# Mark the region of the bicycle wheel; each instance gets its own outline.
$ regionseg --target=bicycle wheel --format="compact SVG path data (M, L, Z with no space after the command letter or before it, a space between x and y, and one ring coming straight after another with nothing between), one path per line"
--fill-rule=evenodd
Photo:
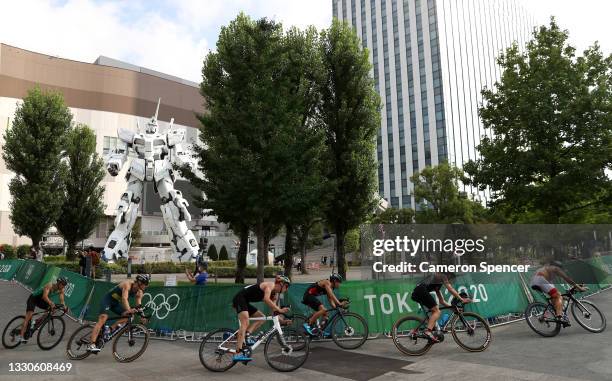
M583 300L571 303L571 311L574 318L583 328L590 332L597 333L603 332L606 327L606 319L602 312L594 304L589 301Z
M292 323L290 326L291 328L296 330L301 333L305 333L305 331L303 327L303 324L307 321L307 317L303 315L295 314L294 314L291 319Z
M450 325L452 334L455 341L460 347L467 351L474 352L480 352L485 350L490 345L492 338L491 330L486 320L476 313L468 312L463 312L461 316L457 314L453 315Z
M278 332L271 335L266 341L264 349L264 355L267 362L272 368L278 371L285 372L293 371L301 367L307 359L309 354L309 341L307 336L292 330L291 334L283 334L283 338L286 339L284 344Z
M340 347L348 350L357 349L365 343L369 334L368 326L366 320L361 316L355 313L347 312L341 315L337 315L331 326L331 335L334 342Z
M65 322L61 317L57 316L50 316L46 322L38 329L37 340L38 346L43 350L49 350L53 348L58 345L61 341L64 335L65 331Z
M144 325L138 324L128 324L118 332L113 342L113 355L117 361L124 363L131 362L140 357L145 351L148 345L149 339L149 334L147 329Z
M233 354L227 350L232 349L236 349L237 338L234 334L235 331L230 329L225 328L210 332L203 340L200 346L199 353L200 360L203 366L210 371L217 372L223 372L228 370L236 364L233 360ZM223 342L223 348L220 347Z
M66 349L66 354L69 359L76 360L80 360L84 359L89 356L92 352L87 351L87 347L91 340L91 333L93 329L93 325L88 324L80 327L72 334L68 341Z
M557 335L560 331L561 327L561 323L557 321L554 309L552 305L539 302L535 302L528 305L525 312L525 318L527 323L531 329L540 335L546 337L552 337Z
M2 342L3 346L7 349L12 349L20 345L21 341L17 341L17 336L19 335L25 319L25 316L21 315L23 316L18 316L9 321L5 328L3 332L2 338Z
M417 356L423 355L432 347L433 343L428 338L423 335L423 332L426 327L425 319L417 316L406 316L397 320L394 324L391 332L393 341L398 350L406 355Z

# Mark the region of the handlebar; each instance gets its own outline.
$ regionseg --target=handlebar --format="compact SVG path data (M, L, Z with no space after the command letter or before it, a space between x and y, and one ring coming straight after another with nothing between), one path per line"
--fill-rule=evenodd
M61 304L55 304L53 308L49 307L48 310L49 313L52 313L56 311L56 310L60 310L62 313L59 315L55 315L60 317L66 314L68 309L65 305Z

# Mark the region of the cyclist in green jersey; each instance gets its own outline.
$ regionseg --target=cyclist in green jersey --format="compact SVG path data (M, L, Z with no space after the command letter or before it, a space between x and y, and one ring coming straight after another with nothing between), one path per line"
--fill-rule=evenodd
M50 282L37 291L31 294L28 299L26 305L26 310L25 319L20 334L20 335L15 339L26 344L27 340L23 338L28 325L36 307L46 310L50 308L55 309L55 304L48 298L52 295L57 294L59 298L60 304L64 305L64 289L68 282L65 277L58 277L55 282Z

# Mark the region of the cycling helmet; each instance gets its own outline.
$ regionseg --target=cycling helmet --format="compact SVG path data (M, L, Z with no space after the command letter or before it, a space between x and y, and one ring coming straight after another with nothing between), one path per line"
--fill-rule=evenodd
M147 274L140 274L136 276L136 281L137 281L143 284L148 285L151 279L151 276Z
M276 282L278 283L282 282L286 284L287 286L291 285L291 281L287 276L283 275L277 275L276 278Z
M563 268L564 267L562 262L561 262L557 260L554 260L550 262L549 265L559 267L559 268Z
M56 279L56 282L59 283L63 284L64 286L67 285L68 281L66 277L61 276Z
M330 275L329 279L330 281L334 281L343 282L343 278L340 274L334 273Z

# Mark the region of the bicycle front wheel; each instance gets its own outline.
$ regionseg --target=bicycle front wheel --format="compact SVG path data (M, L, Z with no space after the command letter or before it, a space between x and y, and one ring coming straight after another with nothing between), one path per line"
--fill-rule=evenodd
M369 329L366 320L361 316L355 313L347 312L336 317L332 323L331 328L331 333L333 341L341 348L349 350L357 349L365 343L369 334Z
M43 350L49 350L53 348L59 344L63 337L65 332L65 322L61 317L57 316L50 316L46 322L39 328L37 336L37 342L39 347Z
M561 327L561 323L557 321L554 309L552 305L539 302L535 302L530 304L529 304L525 312L525 318L527 323L531 329L540 335L546 337L552 337L557 335L560 331Z
M209 333L203 340L200 346L199 353L200 360L203 366L210 371L217 372L223 372L228 370L236 364L233 360L233 354L227 350L232 349L236 349L237 337L232 329L219 329Z
M2 342L3 346L7 349L12 349L20 345L22 343L17 340L23 325L26 316L17 316L10 321L6 326L3 332L2 338Z
M391 334L394 343L398 350L406 355L415 356L419 356L425 354L434 344L422 333L426 327L425 319L417 316L406 316L399 319L393 325Z
M140 357L145 351L148 345L149 339L149 334L147 328L140 324L130 324L126 326L118 333L113 342L113 355L117 361L124 363L131 362Z
M571 311L574 318L583 328L590 332L597 333L603 332L606 327L606 319L602 312L592 302L584 300L576 301L571 304Z
M93 329L93 325L89 324L80 327L72 334L68 341L66 350L66 354L69 359L74 360L81 360L87 357L92 353L87 350L88 345L91 341L91 333Z
M264 351L264 355L267 362L272 368L278 371L285 372L293 371L301 367L307 359L309 354L309 340L306 335L294 330L289 329L288 332L283 332L282 339L278 331L273 334L266 340Z
M491 330L486 320L476 313L468 312L463 312L461 315L455 314L451 322L451 332L456 343L462 348L467 351L474 352L480 352L485 350L490 345L492 338Z

